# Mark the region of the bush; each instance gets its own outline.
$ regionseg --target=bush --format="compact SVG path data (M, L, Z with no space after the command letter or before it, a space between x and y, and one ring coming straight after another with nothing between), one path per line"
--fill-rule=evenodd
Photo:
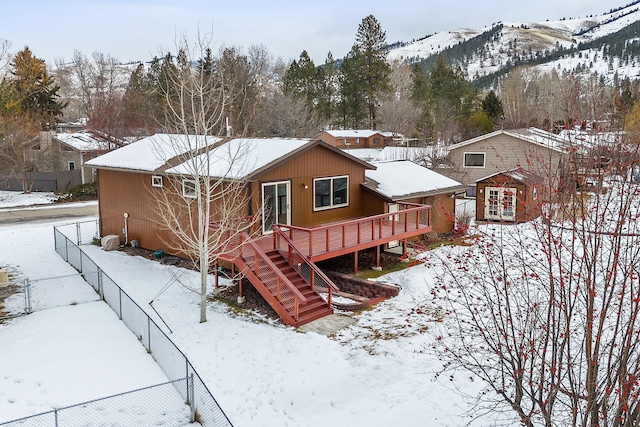
M65 192L60 194L58 200L67 201L71 200L84 201L89 200L93 200L97 199L98 192L97 191L97 183L87 183L71 188Z

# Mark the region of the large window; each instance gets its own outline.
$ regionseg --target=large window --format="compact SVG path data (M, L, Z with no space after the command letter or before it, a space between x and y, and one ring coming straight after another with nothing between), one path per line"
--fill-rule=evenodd
M197 197L196 192L196 180L184 179L182 182L182 186L183 196L187 198L195 198Z
M320 210L346 206L348 205L348 176L314 179L314 210Z
M472 167L485 168L485 153L464 153L464 167Z

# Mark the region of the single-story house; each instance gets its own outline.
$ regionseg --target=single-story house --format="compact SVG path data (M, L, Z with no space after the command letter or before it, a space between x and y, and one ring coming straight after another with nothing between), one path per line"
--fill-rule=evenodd
M380 149L393 142L393 135L388 132L384 132L372 130L350 130L326 130L319 133L313 138L321 140L328 144L337 148L353 150L358 149L367 149L378 148Z
M512 170L502 171L488 176L477 181L476 214L476 221L489 221L525 222L538 217L541 213L541 195L543 179L539 176L522 168L517 168Z
M250 218L250 228L240 230L243 237L219 250L215 258L229 263L249 280L287 324L298 325L328 314L327 303L319 301L313 283L323 282L330 293L333 285L313 263L341 255L354 254L354 269L357 269L357 252L367 248L379 249L391 241L403 241L432 231L431 206L400 201L392 202L375 199L365 185L365 173L376 167L320 140L308 139L205 138L193 136L157 134L88 161L88 165L97 169L99 194L99 214L102 235L115 234L127 245L134 235L139 246L181 255L174 230L163 226L162 207L157 201L164 201L164 206L170 205L187 220L198 182L188 171L194 161L205 166L210 180L222 180L222 189L237 183L240 189L231 196L212 202L212 211L224 204L234 207L236 219ZM210 226L216 228L223 218L214 217ZM394 216L387 215L392 208Z

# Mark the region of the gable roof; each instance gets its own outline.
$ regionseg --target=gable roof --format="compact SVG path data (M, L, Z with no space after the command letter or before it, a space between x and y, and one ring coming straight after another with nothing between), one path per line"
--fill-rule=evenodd
M547 132L533 127L529 128L510 130L499 130L470 139L447 147L448 151L454 150L482 141L489 139L502 134L510 136L516 139L561 153L565 153L567 148L567 142L562 138L552 133Z
M316 146L320 146L358 163L367 168L375 168L369 164L319 140L287 138L239 138L225 139L210 137L206 139L210 151L194 156L193 160L181 162L180 157L185 155L190 151L187 147L201 147L201 152L206 148L204 136L156 134L91 160L86 164L98 168L155 172L161 172L169 174L189 174L194 164L206 165L210 176L233 179L254 178L292 157Z
M466 190L466 186L452 179L419 165L408 160L398 160L385 162L373 162L377 169L364 171L366 180L363 186L388 200L398 200Z
M193 147L199 147L208 146L219 142L222 138L188 135L155 134L90 160L85 164L93 167L106 169L127 170L150 172L155 172L162 169L171 159L185 154Z
M323 131L336 138L356 138L360 137L364 138L368 138L376 134L381 134L379 135L386 136L383 132L372 130L352 130L346 129L348 130L329 130Z
M97 136L92 133L82 131L84 132L64 133L60 133L56 134L55 138L71 147L72 147L80 151L95 151L108 150L110 145L108 140L102 137Z
M514 180L526 184L543 182L542 177L530 171L526 170L521 167L512 169L498 172L477 180L477 182L488 180L496 176L501 175L505 176Z

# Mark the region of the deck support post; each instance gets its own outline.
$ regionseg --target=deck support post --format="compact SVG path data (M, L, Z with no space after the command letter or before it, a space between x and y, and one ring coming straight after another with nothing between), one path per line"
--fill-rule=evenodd
M238 304L243 304L246 300L246 299L243 293L243 279L244 278L240 277L238 286L239 286L237 301Z
M402 251L402 255L406 257L407 253L407 240L406 238L402 240L402 244L403 248Z
M381 247L380 245L376 245L376 267L380 267L380 263Z
M358 262L359 252L357 251L354 252L353 264L354 270L354 274L357 274L358 272Z
M214 272L215 284L215 289L218 289L219 287L219 279L218 264L217 259L214 263L214 268L215 274Z

